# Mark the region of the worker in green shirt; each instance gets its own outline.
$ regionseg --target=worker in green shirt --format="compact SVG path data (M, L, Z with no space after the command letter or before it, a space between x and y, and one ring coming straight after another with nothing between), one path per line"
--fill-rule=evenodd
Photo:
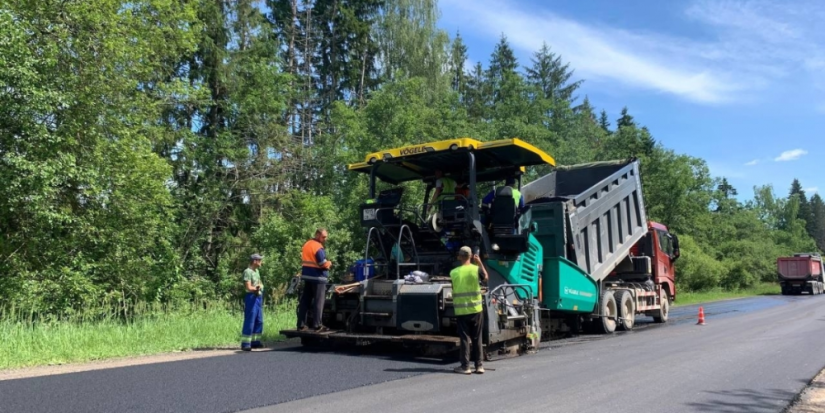
M260 340L263 328L263 310L262 306L263 288L258 268L262 265L262 256L258 254L253 254L250 258L250 263L248 267L243 273L243 279L245 291L244 302L244 319L242 328L241 347L242 351L251 351L252 348L263 348L262 344Z

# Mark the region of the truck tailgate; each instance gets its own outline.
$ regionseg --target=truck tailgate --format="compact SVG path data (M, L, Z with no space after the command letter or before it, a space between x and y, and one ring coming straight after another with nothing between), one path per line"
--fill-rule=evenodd
M816 260L811 257L782 257L777 259L777 267L779 275L783 278L788 279L804 279L813 276L817 276L821 274L821 261Z
M638 160L631 159L624 161L601 162L563 167L524 186L521 190L525 200L534 210L533 215L537 221L548 219L552 221L542 225L550 224L553 228L555 239L543 242L547 256L556 251L557 255L568 259L584 270L597 282L605 278L628 254L633 245L647 234L647 219L643 201ZM564 244L572 244L575 256L568 256L564 249ZM540 227L538 237L542 242L542 231ZM559 240L567 238L563 244L559 245Z

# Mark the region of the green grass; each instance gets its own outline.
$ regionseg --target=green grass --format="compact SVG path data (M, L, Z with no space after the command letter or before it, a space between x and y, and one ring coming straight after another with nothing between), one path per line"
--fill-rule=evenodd
M775 283L763 283L750 288L732 291L719 289L697 292L686 292L684 293L677 291L677 298L673 306L681 306L737 298L768 295L780 295L780 286Z
M83 315L34 321L33 315L11 310L0 311L0 369L31 366L60 364L195 349L222 348L239 348L243 314L241 309L224 303L204 303L199 305L177 306L173 308L159 306L139 305L131 309L128 321L113 315L113 311L101 311L84 310ZM295 325L295 304L291 302L275 305L265 303L263 341L275 341L284 339L277 332Z

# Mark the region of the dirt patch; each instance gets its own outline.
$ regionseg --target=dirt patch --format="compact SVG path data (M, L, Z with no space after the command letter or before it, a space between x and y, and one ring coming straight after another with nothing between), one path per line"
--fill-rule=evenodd
M825 370L822 370L799 395L785 411L784 413L818 413L825 412Z
M21 368L5 370L0 370L0 381L51 375L63 374L122 367L177 361L210 357L233 355L242 352L236 349L219 349L194 350L143 356L118 358L91 362Z

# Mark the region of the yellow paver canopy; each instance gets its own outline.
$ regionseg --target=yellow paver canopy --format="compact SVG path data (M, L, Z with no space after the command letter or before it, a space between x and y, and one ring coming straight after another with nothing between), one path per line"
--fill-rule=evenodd
M408 181L425 179L433 176L437 169L449 175L465 174L469 167L468 151L472 151L475 158L478 182L502 179L527 166L540 165L548 165L555 166L555 161L551 156L537 148L519 139L511 139L483 142L469 138L454 139L407 146L368 154L363 162L348 165L348 170L370 174L374 166L376 177L383 181L395 184Z

